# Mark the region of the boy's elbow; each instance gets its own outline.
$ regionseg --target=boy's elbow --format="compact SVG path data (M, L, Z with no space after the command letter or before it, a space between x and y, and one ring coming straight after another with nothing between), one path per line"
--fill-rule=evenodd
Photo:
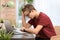
M35 32L33 33L37 35L39 33L37 31L33 31Z

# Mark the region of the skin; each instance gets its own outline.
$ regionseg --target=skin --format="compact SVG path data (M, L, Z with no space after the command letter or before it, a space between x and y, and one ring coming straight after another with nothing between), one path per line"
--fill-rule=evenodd
M33 19L33 18L38 18L39 15L39 12L35 10L33 10L28 14L28 11L25 11L24 13L22 12L22 24L23 25L21 30L24 30L25 29L26 31L34 34L38 34L39 31L43 28L43 25L37 25L36 28L33 29L29 29L29 28L32 25L28 23L26 23L25 17L27 15L27 17L29 17L30 19ZM28 14L28 15L27 14Z

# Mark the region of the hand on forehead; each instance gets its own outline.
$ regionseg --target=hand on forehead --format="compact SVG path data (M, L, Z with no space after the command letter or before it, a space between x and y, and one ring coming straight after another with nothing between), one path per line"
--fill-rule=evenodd
M23 13L26 15L30 12L27 10Z

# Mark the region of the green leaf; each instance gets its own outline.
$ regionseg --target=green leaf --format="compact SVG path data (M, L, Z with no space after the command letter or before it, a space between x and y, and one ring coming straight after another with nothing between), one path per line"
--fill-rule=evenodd
M14 7L14 2L12 1L8 1L7 4L8 7Z
M21 16L22 14L22 8L23 7L19 8L19 14L17 15Z
M6 33L2 30L0 30L0 40L10 40L12 36L13 32Z
M2 18L0 18L0 23L3 23L4 22Z
M33 0L25 0L29 3L32 4L33 2Z

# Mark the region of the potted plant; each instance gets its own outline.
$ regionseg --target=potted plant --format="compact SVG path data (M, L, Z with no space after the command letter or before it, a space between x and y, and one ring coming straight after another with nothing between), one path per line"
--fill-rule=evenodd
M4 21L3 23L3 19L0 18L0 29L2 28Z
M17 15L21 16L22 14L22 7L19 7L19 14Z
M4 22L4 21L1 17L0 19L0 29L2 29L6 31L5 29Z
M11 40L11 39L13 32L5 33L4 30L0 30L0 40Z
M28 4L29 3L32 4L33 2L33 0L26 0Z
M5 28L3 19L0 19L0 40L10 40L12 36L13 32L6 33L6 29Z
M13 8L14 6L14 2L10 0L11 1L8 1L6 5L7 5L7 7Z
M0 23L4 23L2 18L1 20L0 18Z

